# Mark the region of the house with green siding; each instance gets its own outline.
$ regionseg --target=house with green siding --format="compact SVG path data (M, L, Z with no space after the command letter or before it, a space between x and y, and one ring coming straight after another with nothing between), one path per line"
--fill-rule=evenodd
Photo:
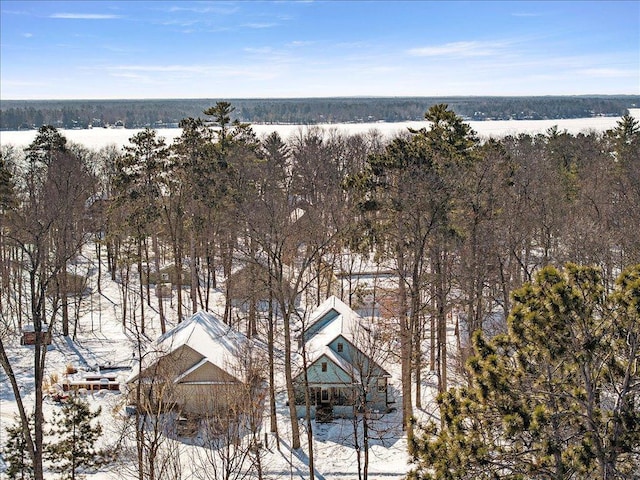
M296 390L296 404L299 417L305 416L306 406L305 390L308 392L312 417L323 415L324 418L341 417L351 417L356 413L365 411L383 413L387 412L393 400L389 395L388 382L390 375L379 363L381 348L379 339L371 323L366 322L342 301L335 296L331 296L313 311L309 319L308 325L299 338L299 351L301 358L306 358L306 368L300 368L294 379Z

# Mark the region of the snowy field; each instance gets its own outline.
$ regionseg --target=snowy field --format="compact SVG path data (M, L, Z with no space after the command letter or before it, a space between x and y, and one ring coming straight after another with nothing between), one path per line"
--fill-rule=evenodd
M121 383L130 375L133 353L136 349L135 335L122 326L120 304L122 295L119 284L112 282L107 274L103 273L101 294L97 293L97 262L93 245L89 245L74 264L75 273L89 275L89 289L81 304L78 335L75 341L54 332L52 344L48 351L44 385L67 378L78 381L89 375L100 375L100 366L125 367L114 371ZM390 382L391 390L395 397L397 410L379 417L372 425L378 433L371 438L369 479L403 479L410 468L406 438L401 427L400 366L395 362L384 366L392 375ZM328 423L313 423L316 478L322 480L359 478L352 421L336 419ZM303 449L296 451L289 448L291 440L283 370L279 367L278 422L281 441L280 451L276 448L275 437L267 433L269 418L265 416L261 439L266 438L267 448L263 457L264 478L272 479L289 478L309 478L305 425L299 424ZM103 407L100 419L104 432L101 440L107 447L117 439L125 421L125 401L122 392L102 390L85 394L92 408ZM33 347L20 345L16 337L4 340L8 355L18 377L22 395L28 408L34 401L33 366ZM17 407L6 376L0 370L0 447L7 439L5 427L14 423ZM90 480L134 479L134 462L120 459L85 477ZM202 467L196 462L198 447L193 440L179 440L178 445L183 471L182 480L199 478L191 471ZM436 409L434 397L437 388L435 376L427 374L423 381L423 409L416 411L417 418L435 418ZM160 335L157 310L146 307L149 341ZM45 418L51 418L55 410L60 410L61 405L48 394L44 407ZM169 318L177 318L174 292L172 299L165 299L165 311ZM224 298L222 292L216 291L212 309L220 314L224 309ZM454 326L449 326L450 352L455 350ZM65 372L70 365L78 369L76 374L68 376ZM4 467L0 460L0 479L7 478L3 473ZM58 478L54 473L44 478ZM106 273L106 264L101 270Z
M534 134L543 133L553 126L557 126L559 131L566 131L572 134L591 132L603 132L616 126L621 117L591 117L589 118L546 120L526 120L474 121L468 122L481 138L496 137L522 133ZM122 146L127 143L128 139L141 130L133 129L113 129L95 128L82 130L60 130L69 140L95 149L110 145ZM429 126L428 122L417 122L340 124L322 125L318 127L328 130L335 130L346 134L365 133L376 130L386 137L391 137L410 128L416 129ZM251 126L259 136L266 136L275 130L284 139L290 138L310 127L303 125L266 125L256 124ZM0 131L0 145L11 145L21 148L31 143L37 133L36 129L27 131ZM181 134L181 129L158 129L158 133L169 142ZM631 115L640 119L640 109L630 109Z

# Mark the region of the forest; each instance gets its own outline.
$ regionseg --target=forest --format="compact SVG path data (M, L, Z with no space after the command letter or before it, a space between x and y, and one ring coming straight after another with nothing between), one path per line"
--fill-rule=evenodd
M258 123L303 124L392 122L422 120L425 112L432 104L447 103L455 113L467 120L488 120L586 118L594 116L621 116L627 113L627 108L640 104L640 98L636 95L604 96L589 96L493 97L379 97L369 98L365 97L280 99L237 99L225 100L236 106L231 119L243 122ZM205 118L202 114L203 110L221 100L211 99L162 99L158 100L6 100L0 101L0 130L32 129L47 125L68 129L121 125L127 128L175 128L183 118Z
M116 311L124 327L143 335L153 327L163 332L198 310L211 310L214 289L225 291L224 321L252 337L261 336L268 347L271 371L265 415L276 419L273 344L283 343L286 369L295 340L294 326L304 322L299 301L316 305L333 293L352 307L381 292L351 290L337 279L358 269L355 258L363 258L398 281L387 302L385 349L392 350L400 367L401 417L414 467L410 478L600 478L631 478L640 471L640 351L640 123L626 114L610 132L572 135L554 128L535 136L524 134L480 141L462 117L473 116L466 103L428 104L406 100L401 114L428 119L431 127L406 132L388 140L375 133L348 135L312 127L284 140L276 132L260 140L246 121L271 121L258 111L272 106L255 101L251 106L221 101L179 121L183 134L169 145L151 128L133 135L128 145L94 150L70 142L52 125L41 126L33 143L23 151L3 145L0 160L0 363L18 404L19 420L34 479L43 478L43 386L47 356L42 333L52 328L73 342L79 325L73 298L77 279L69 272L80 251L91 244L108 267L97 278L110 278L122 288L122 303ZM31 367L36 391L33 423L14 375L15 361L7 353L24 325L33 324L37 338ZM574 108L549 98L541 114L581 115L588 111L621 114L613 98L573 99ZM170 263L175 270L176 311L169 312L146 280ZM429 370L437 380L439 417L431 423L415 420L423 399L416 393ZM505 100L491 111L474 98L473 109L494 118L527 110L523 99ZM138 122L174 120L178 105L153 106L153 116L131 116ZM141 479L155 453L141 435L135 435ZM251 272L242 287L244 310L235 309L231 293L240 267ZM347 102L337 121L360 116L357 100ZM301 448L298 420L292 412L292 449ZM452 352L446 332L455 311L456 352ZM382 103L379 118L386 119L401 101ZM325 110L322 101L308 101L314 116ZM290 370L286 387L288 402L295 403ZM132 112L134 104L112 102L110 107ZM3 128L10 125L5 108L16 108L3 101ZM259 308L266 290L269 309ZM312 479L313 451L308 453Z

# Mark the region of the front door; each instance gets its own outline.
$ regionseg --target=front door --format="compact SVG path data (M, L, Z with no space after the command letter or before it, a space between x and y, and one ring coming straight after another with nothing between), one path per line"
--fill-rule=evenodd
M324 403L329 403L329 390L326 388L322 388L321 393L321 403L326 404Z

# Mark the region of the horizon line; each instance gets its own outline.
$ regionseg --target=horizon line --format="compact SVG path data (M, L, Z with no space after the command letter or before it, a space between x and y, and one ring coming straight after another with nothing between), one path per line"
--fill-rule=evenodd
M128 98L124 97L120 98L34 98L30 99L20 98L10 98L8 99L0 98L0 104L3 102L45 102L68 101L146 101L187 100L191 101L204 100L312 100L335 99L383 99L458 98L554 98L599 97L640 97L640 93L619 93L615 94L593 93L587 94L547 94L497 95L489 94L485 95L481 94L465 95L373 95L343 96L339 95L333 96L311 96L289 97L237 97L231 96L209 97L148 97Z

